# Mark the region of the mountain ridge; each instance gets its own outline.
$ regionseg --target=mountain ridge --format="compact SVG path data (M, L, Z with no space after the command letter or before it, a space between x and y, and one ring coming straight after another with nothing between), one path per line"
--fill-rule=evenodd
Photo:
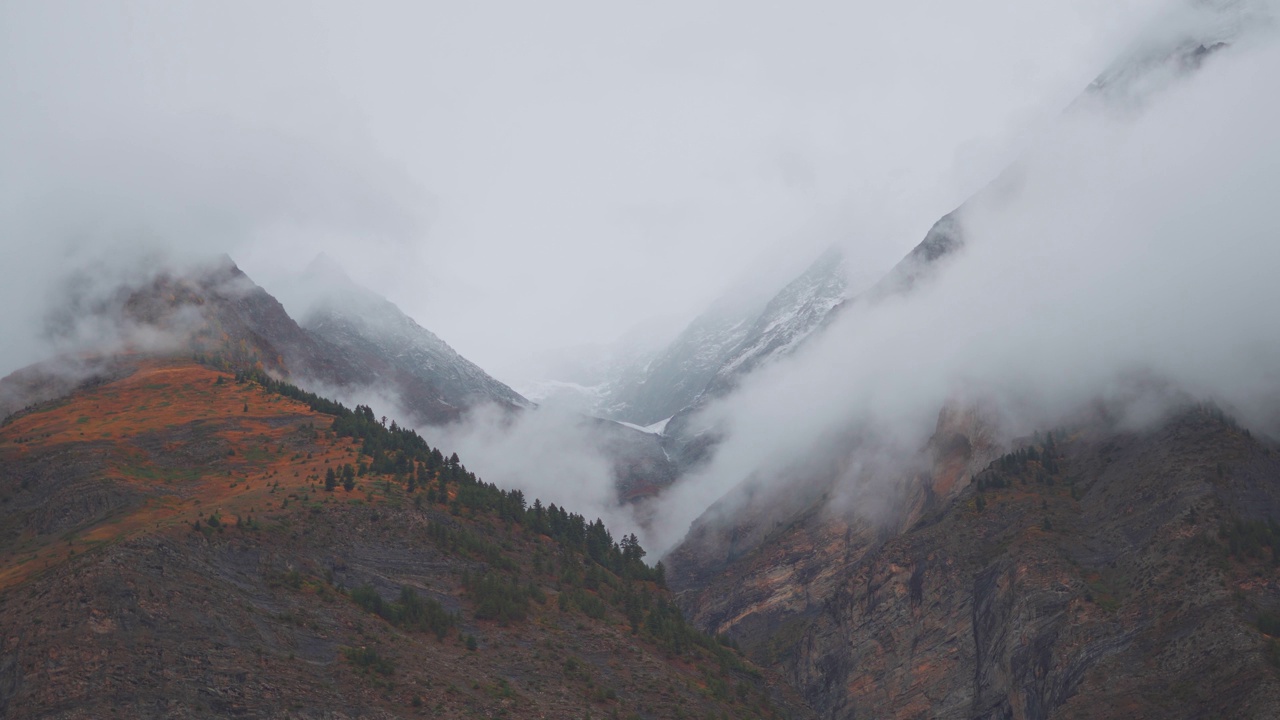
M300 325L308 332L376 370L372 385L385 384L402 397L403 410L410 414L409 421L429 425L459 420L468 408L490 403L511 409L532 407L532 403L508 386L493 378L407 315L390 301L355 283L335 264L322 255L311 263L299 282L310 287L313 297L301 316Z
M662 569L647 567L634 536L613 540L604 525L486 484L407 430L381 426L368 407L351 410L251 369L233 375L182 356L126 356L120 376L22 411L0 424L0 585L0 713L7 717L94 717L122 711L137 717L210 717L244 713L299 717L468 717L484 713L565 717L624 710L665 716L729 712L742 717L811 717L797 699L720 643L683 625L662 587Z

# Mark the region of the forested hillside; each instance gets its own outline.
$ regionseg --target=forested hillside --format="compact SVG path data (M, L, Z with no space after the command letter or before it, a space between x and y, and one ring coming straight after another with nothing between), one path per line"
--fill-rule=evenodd
M694 631L670 599L661 565L649 566L634 535L615 538L602 522L485 482L414 432L375 416L371 407L348 408L252 370L233 374L191 361L140 358L121 376L15 414L0 429L0 623L0 709L6 717L190 717L236 714L305 717L804 717L803 711L727 643Z

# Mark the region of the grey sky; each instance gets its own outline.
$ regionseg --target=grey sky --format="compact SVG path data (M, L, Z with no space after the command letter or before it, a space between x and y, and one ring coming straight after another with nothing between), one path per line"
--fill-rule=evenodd
M797 265L830 241L846 241L869 278L917 241L932 220L973 192L1105 65L1157 0L957 3L911 0L893 3L750 2L328 3L15 2L0 7L0 214L5 268L22 270L3 287L7 306L24 308L0 327L13 341L0 357L5 371L38 358L27 347L48 281L66 265L67 246L80 258L114 256L145 241L180 255L226 250L268 289L323 249L468 356L503 379L520 375L522 358L549 348L608 340L653 317L683 323L741 275Z

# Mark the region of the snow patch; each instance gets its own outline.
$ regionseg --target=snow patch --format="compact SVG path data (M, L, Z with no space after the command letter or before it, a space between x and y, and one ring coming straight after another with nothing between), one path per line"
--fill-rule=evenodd
M667 425L673 416L667 418L647 426L641 426L631 423L623 421L615 421L624 426L646 433L657 435L662 435Z

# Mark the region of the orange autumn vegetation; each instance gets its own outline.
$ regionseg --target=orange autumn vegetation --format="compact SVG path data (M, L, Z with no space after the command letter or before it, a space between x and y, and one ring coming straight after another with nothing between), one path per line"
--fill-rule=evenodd
M288 498L321 489L326 468L356 462L358 448L351 439L329 436L331 417L250 383L236 384L231 376L186 360L141 360L131 375L17 416L0 429L0 465L78 444L92 447L101 467L89 481L128 490L141 499L127 508L53 536L24 532L0 559L0 589L74 557L77 551L173 527L187 528L213 514L226 523L279 508ZM215 455L190 462L175 462L194 437L207 447L218 448Z

